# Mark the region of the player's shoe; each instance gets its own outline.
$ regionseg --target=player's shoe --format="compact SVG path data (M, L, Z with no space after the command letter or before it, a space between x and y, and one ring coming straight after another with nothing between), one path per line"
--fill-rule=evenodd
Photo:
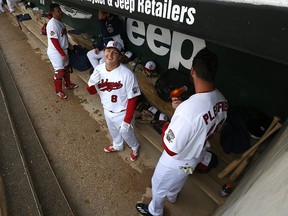
M66 99L67 97L67 95L66 94L62 92L58 92L57 95L58 97L62 99Z
M130 159L132 162L133 162L137 160L138 158L139 152L139 148L135 150L132 150L131 148Z
M117 152L124 150L122 149L116 149L112 146L106 146L104 149L104 150L106 153Z
M78 87L78 85L72 83L68 86L65 86L65 89L74 89Z
M142 215L153 216L149 211L148 209L148 205L143 203L137 203L136 206L136 210L137 208L138 212L142 214Z

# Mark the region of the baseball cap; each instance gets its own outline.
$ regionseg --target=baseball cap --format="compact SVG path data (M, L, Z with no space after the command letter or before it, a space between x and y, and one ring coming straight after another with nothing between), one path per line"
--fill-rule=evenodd
M147 61L144 67L145 70L150 73L154 73L156 69L156 63L152 61L148 61L148 63Z
M124 55L129 59L131 59L133 55L134 54L130 51L126 51Z
M151 113L155 115L157 112L159 110L155 107L152 106L149 108L148 109Z
M109 41L106 46L106 48L116 48L120 53L121 51L121 47L120 43L119 43L115 41Z
M143 71L145 76L150 77L154 77L158 75L156 72L156 64L155 62L150 60L151 61L147 61L144 67L144 71Z
M131 61L135 58L134 54L130 51L126 51L123 56L123 63L125 63L125 64Z
M160 113L159 116L159 121L167 122L168 120L168 118L166 114L162 113Z

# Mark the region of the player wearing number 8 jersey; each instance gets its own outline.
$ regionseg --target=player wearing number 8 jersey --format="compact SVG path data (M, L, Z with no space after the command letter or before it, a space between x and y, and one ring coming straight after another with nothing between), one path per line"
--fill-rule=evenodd
M121 46L118 42L110 41L104 49L104 53L105 63L96 66L88 82L87 90L91 94L99 93L101 100L104 110L105 117L108 128L113 140L113 145L105 147L104 151L109 153L123 150L123 140L127 143L131 149L130 159L133 161L137 160L138 154L139 144L135 136L133 127L132 126L134 121L133 116L136 106L137 98L141 93L135 76L126 66L120 63L121 53L120 54Z
M152 179L152 200L149 205L139 203L135 206L139 212L144 215L163 216L164 201L165 197L172 203L176 202L177 196L190 174L192 174L197 164L202 160L208 140L213 134L217 133L223 124L227 116L227 102L223 95L214 87L214 81L218 64L216 55L205 48L198 52L193 61L191 72L196 93L187 100L182 102L179 98L172 98L172 106L176 109L170 123L163 136L163 144L164 150L155 169Z

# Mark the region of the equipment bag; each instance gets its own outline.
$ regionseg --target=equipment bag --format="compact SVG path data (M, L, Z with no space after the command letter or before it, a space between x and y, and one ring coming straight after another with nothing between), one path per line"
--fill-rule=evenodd
M17 20L20 21L31 20L32 19L30 15L27 13L23 14L16 15Z
M47 35L46 26L47 28L47 23L45 23L47 22L43 23L41 30L41 34L43 35Z
M69 64L74 68L79 71L85 71L91 68L92 66L86 54L87 54L88 50L87 49L82 47L78 45L74 45L74 49L75 48L73 51L68 49L69 60Z
M170 96L170 92L175 89L183 86L187 86L188 90L184 93L181 95L180 99L183 101L187 99L193 94L195 93L194 86L193 86L189 76L173 68L172 68L165 71L167 72L162 73L155 83L155 87L157 91L158 96L163 100L166 102L171 102Z

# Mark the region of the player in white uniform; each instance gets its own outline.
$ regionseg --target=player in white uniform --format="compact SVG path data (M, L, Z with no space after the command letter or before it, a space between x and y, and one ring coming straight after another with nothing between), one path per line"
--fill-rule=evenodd
M120 63L121 53L121 46L118 42L110 41L104 50L104 54L105 62L96 67L88 82L87 90L91 94L98 93L101 99L108 128L113 140L113 146L106 146L104 149L105 152L115 152L123 150L123 140L127 143L131 149L130 160L135 161L138 157L139 144L135 136L133 127L132 126L134 121L133 116L137 102L137 98L141 93L135 76L126 66Z
M71 83L70 78L71 69L69 65L68 52L68 48L72 50L75 48L70 44L68 40L67 31L64 25L61 21L63 14L58 4L54 3L50 5L50 13L52 14L52 18L48 22L46 27L48 42L47 54L53 66L54 70L54 81L55 89L57 96L62 99L66 99L67 95L62 91L62 81L64 78L65 88L68 89L74 89L78 87L76 84Z
M1 13L5 13L5 11L3 7L3 2L4 1L0 0L0 11Z
M15 12L14 8L14 4L19 1L21 0L13 0L15 1L10 0L6 0L8 8L10 12L11 13ZM0 0L0 12L4 13L5 11L3 7L3 0Z
M187 100L183 102L176 98L172 98L172 105L176 110L167 129L163 137L163 144L164 150L155 169L152 179L152 199L149 205L142 203L136 204L136 208L142 215L163 216L164 201L165 197L172 203L176 202L178 194L182 188L188 177L193 171L198 163L202 160L208 140L211 136L218 132L227 117L227 111L228 107L227 102L223 95L214 87L214 80L217 68L217 56L204 48L198 52L193 61L191 72L196 93Z

